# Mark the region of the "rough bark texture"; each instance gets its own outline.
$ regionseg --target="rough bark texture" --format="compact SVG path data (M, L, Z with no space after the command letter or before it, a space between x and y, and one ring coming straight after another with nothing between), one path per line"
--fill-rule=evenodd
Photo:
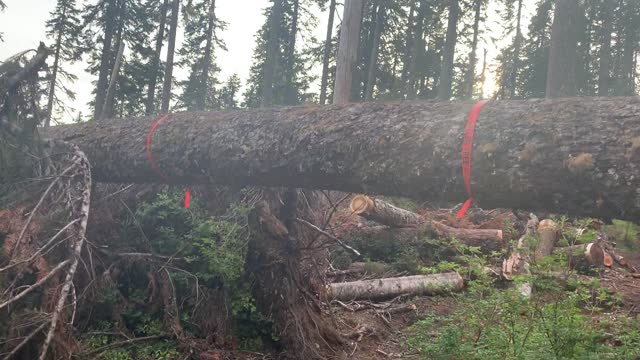
M578 25L580 17L585 15L580 15L580 6L576 0L558 0L556 4L552 29L546 92L546 97L549 98L576 96L577 41L578 35Z
M174 57L179 14L180 0L173 0L171 12L171 21L169 33L169 38L167 54L166 67L163 84L161 107L161 113L165 114L169 112L170 103L172 90L173 76Z
M434 295L460 291L464 289L464 282L461 276L457 272L429 275L422 275L394 278L377 279L360 281L328 284L327 295L331 299L344 301L362 299L379 299L392 298L403 294L420 295Z
M155 130L152 141L152 157L167 177L165 181L149 166L145 149L145 141L155 117L60 126L50 128L53 137L73 141L85 151L93 165L95 180L103 182L167 182L177 184L226 184L236 186L284 186L404 196L436 202L461 202L466 198L461 171L461 144L467 117L473 103L445 102L400 102L396 103L365 103L336 106L265 109L225 112L175 114ZM499 207L536 209L606 218L637 219L640 214L640 148L634 139L640 136L640 97L510 101L489 102L481 112L476 129L472 167L472 184L475 204L489 208Z
M357 59L357 55L363 4L363 0L347 0L344 6L344 13L340 33L340 37L336 68L333 104L344 104L350 102L353 76Z
M102 120L105 118L113 116L114 106L115 93L120 69L123 59L125 44L122 38L120 38L119 43L118 51L115 60L110 79L106 97L103 108L100 115L98 119Z
M545 219L540 222L537 232L538 232L539 240L534 253L534 260L539 261L545 257L551 255L556 244L559 238L559 230L557 224L551 220Z
M329 63L332 50L332 42L333 34L334 22L336 7L336 0L330 0L329 16L328 20L327 31L324 48L323 61L323 67L321 81L320 101L320 105L324 105L326 103L328 82L329 76Z
M397 207L384 201L378 199L374 199L363 195L358 195L353 198L350 204L350 209L356 214L374 222L392 227L401 227L416 226L423 222L419 215L414 213Z

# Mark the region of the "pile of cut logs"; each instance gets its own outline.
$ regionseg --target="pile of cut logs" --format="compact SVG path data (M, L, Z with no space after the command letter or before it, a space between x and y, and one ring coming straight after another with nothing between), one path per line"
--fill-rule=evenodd
M350 212L379 225L358 227L355 231L366 238L391 239L408 243L414 243L420 240L425 233L432 233L442 238L454 238L467 245L475 247L485 254L508 249L510 244L504 240L502 229L466 229L452 227L443 223L395 206L383 200L357 194L350 203ZM581 269L593 267L610 267L615 263L626 267L626 260L616 253L610 243L600 236L595 242L564 247L556 247L560 237L560 228L553 220L547 219L540 221L535 215L531 214L526 226L525 232L512 247L510 254L503 262L501 270L487 269L507 281L512 281L516 275L530 274L530 265L556 252L563 253L567 258L570 269ZM406 294L417 295L432 295L462 291L464 287L464 280L457 272L439 274L409 276L334 283L328 285L327 294L330 299L341 301L364 299L386 299ZM343 275L362 272L365 268L364 263L354 263L352 268L332 273ZM519 284L519 291L525 296L531 295L531 284Z

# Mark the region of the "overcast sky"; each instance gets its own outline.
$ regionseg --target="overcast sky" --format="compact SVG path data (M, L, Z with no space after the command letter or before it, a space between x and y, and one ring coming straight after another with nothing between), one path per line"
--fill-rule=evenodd
M242 81L246 80L251 63L254 44L254 36L260 27L264 23L263 10L269 4L269 0L218 0L217 5L217 16L228 23L228 29L221 34L226 43L228 51L216 51L217 64L221 69L220 80L226 79L229 75L236 73L241 77ZM50 42L45 38L45 23L57 0L4 0L8 9L0 15L0 32L4 33L5 42L0 44L0 59L5 59L18 52L31 48L36 48L40 41ZM77 98L73 105L76 110L82 111L86 116L89 112L87 104L92 98L91 94L93 77L83 71L87 65L81 62L71 66L70 70L78 75L79 79L72 87L77 93ZM487 30L479 50L480 57L484 48L488 48L490 66L497 52L496 46L487 40L492 36L496 37L500 30L497 25L495 17L495 9L489 8L489 20L484 25ZM315 36L322 40L326 31L326 13L321 13L317 9L319 21ZM493 77L489 74L485 88L485 93L491 93L493 88ZM534 0L524 0L526 13L534 9ZM185 70L177 69L174 74L180 79L186 77ZM341 19L342 8L338 8L338 15ZM179 35L178 46L182 43ZM321 71L318 66L315 71ZM148 36L155 36L154 32ZM69 114L70 118L76 114ZM527 24L526 19L522 24ZM527 30L525 25L522 30Z

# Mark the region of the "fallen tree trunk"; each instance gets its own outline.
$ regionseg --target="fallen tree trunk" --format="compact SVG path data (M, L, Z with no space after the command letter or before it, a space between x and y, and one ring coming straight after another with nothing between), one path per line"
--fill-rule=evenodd
M464 288L464 282L461 276L455 272L430 275L420 275L404 277L379 279L339 283L329 284L327 287L327 295L329 299L344 301L362 299L379 299L390 298L405 294L418 295L434 295L460 291Z
M350 204L350 208L352 212L366 219L385 225L392 227L410 227L418 225L424 221L419 215L395 206L379 199L372 198L364 195L357 195L352 200Z
M580 244L561 249L567 254L569 266L572 269L587 269L593 267L599 267L604 265L604 252L600 245L596 243L590 243L586 244Z
M117 121L94 122L51 128L51 136L73 142L86 152L93 166L96 181L134 183L163 182L178 184L217 184L312 188L406 196L433 201L460 202L466 198L462 179L460 154L465 124L473 102L420 102L365 103L319 107L302 107L224 112L176 114L156 128L152 141L152 157L167 178L160 177L147 162L146 138L156 118L150 117ZM476 128L472 166L474 199L478 205L489 207L544 209L557 212L608 218L634 219L640 216L640 167L631 162L640 155L640 148L634 140L640 133L640 97L623 98L574 98L547 100L493 101L483 107Z
M534 259L536 262L540 261L545 257L551 255L556 244L559 238L560 233L557 225L554 221L547 219L541 221L539 225L537 230L538 236L538 243L535 250L534 255Z

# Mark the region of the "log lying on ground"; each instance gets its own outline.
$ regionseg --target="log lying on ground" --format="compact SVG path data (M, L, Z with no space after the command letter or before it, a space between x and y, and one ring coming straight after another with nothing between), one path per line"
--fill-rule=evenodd
M545 257L551 255L556 244L559 239L559 229L556 223L549 219L545 219L540 222L537 229L538 237L538 243L535 250L534 255L534 261L540 261Z
M390 298L405 294L418 295L434 295L460 291L464 288L464 282L461 276L457 272L429 275L420 275L404 277L379 279L340 283L328 284L327 295L329 299L345 301L363 299L381 299Z
M600 245L596 243L590 243L586 244L580 244L560 249L567 255L569 266L572 269L586 269L592 267L599 267L604 265L604 252Z
M160 177L147 162L146 138L157 117L85 123L51 128L50 136L75 142L89 156L96 181L128 183L166 182L177 184L219 184L311 188L405 196L437 202L462 202L466 196L462 179L460 154L464 128L473 102L446 102L419 101L391 103L363 103L331 106L249 110L226 112L176 114L156 128L152 141L152 157L167 178ZM636 139L640 134L640 97L622 98L572 98L548 100L494 101L483 107L476 128L472 166L474 203L487 208L526 208L606 218L637 219L640 215L640 166L635 166L640 152Z
M423 235L430 233L434 233L443 238L456 238L467 245L480 248L484 253L501 250L504 245L502 230L482 229L461 229L448 226L439 222L426 219L415 213L397 207L382 200L362 195L356 195L351 202L350 208L354 213L366 219L385 225L390 227L362 227L355 230L359 235L381 239L385 239L389 241L398 240L405 243L420 241Z
M527 223L525 234L518 240L516 247L509 258L503 260L502 271L503 277L508 280L512 280L513 275L530 275L530 266L531 258L528 247L527 240L531 237L536 237L539 227L540 222L535 215L531 214L530 219ZM532 285L530 281L519 285L518 289L519 293L526 297L530 297L532 290Z
M418 225L424 221L419 215L395 206L379 199L372 198L364 195L356 195L352 200L350 204L350 208L353 213L372 221L392 227L410 227Z

